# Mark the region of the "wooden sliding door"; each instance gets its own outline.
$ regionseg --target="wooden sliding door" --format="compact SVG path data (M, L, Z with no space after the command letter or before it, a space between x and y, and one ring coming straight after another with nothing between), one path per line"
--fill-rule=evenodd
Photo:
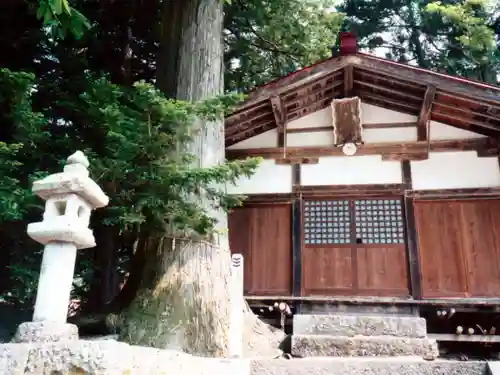
M232 253L242 253L244 257L244 287L246 295L270 295L287 296L291 295L292 277L292 211L291 204L274 204L272 205L261 205L249 206L233 210L229 215L229 240Z
M404 223L401 200L397 198L347 199L341 200L335 199L307 199L303 202L302 295L317 295L330 296L334 295L357 296L408 296L408 283Z
M420 258L422 293L423 298L458 297L500 297L500 200L486 199L478 200L447 201L443 200L433 201L416 201L414 205Z

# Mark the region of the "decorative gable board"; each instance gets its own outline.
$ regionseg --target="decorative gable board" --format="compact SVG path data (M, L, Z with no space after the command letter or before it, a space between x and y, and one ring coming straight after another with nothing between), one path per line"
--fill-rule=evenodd
M497 157L478 157L475 151L470 151L466 152L453 152L429 153L429 159L421 161L411 161L412 180L413 188L417 190L447 189L468 188L496 187L500 186L500 170Z
M353 98L334 99L331 104L331 111L334 140L334 146L340 146L350 142L357 144L363 144L362 130L361 109L361 100L357 97L351 97Z

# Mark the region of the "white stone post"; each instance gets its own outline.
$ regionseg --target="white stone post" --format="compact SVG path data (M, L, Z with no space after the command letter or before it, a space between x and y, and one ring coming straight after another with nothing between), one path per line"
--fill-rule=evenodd
M69 157L62 173L54 174L33 183L33 192L46 201L42 222L29 224L27 230L29 236L45 246L38 286L33 318L33 322L24 323L19 326L14 341L19 342L37 342L58 341L66 339L78 339L77 327L66 323L74 272L77 249L94 248L95 242L93 234L89 227L91 210L108 205L109 199L101 189L89 176L88 168L90 163L80 150Z
M234 358L243 358L244 320L244 260L242 254L233 254L232 257L231 281L230 285L231 291L231 301L230 324L228 342L228 347L229 357Z

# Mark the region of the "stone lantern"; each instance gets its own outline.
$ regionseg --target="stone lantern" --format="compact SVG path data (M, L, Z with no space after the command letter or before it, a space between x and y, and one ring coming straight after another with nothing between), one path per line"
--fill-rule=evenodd
M36 241L45 245L42 262L33 317L33 322L24 323L19 326L14 341L23 342L58 341L65 339L78 339L77 327L66 323L75 265L77 250L94 247L95 241L92 231L89 227L91 210L108 205L109 199L101 189L89 176L88 168L90 163L80 150L69 157L62 173L54 174L33 183L33 192L46 201L42 222L29 224L27 230L28 235Z

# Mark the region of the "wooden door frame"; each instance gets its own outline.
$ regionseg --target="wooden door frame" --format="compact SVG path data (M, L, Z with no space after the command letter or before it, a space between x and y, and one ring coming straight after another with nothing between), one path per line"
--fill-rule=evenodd
M294 286L300 287L300 294L293 294L303 296L305 292L302 287L302 256L306 248L312 248L318 246L310 245L306 246L304 242L304 212L303 205L304 201L319 199L342 200L348 200L351 225L350 231L351 237L356 235L355 230L355 220L353 220L354 211L353 209L354 201L366 199L396 199L400 200L402 209L405 235L405 254L407 267L408 291L411 295L413 286L412 282L411 273L412 269L409 265L410 258L408 254L407 226L405 200L404 190L406 184L373 184L369 185L335 185L305 186L295 185L293 190L300 202L300 216L300 228L293 227L296 230L300 229L300 236L296 235L295 238L300 238L300 272L296 274L301 277L300 285L294 281ZM350 246L353 265L354 278L353 293L364 294L363 290L359 290L358 279L357 254L357 247L352 237ZM299 244L294 244L298 250Z

